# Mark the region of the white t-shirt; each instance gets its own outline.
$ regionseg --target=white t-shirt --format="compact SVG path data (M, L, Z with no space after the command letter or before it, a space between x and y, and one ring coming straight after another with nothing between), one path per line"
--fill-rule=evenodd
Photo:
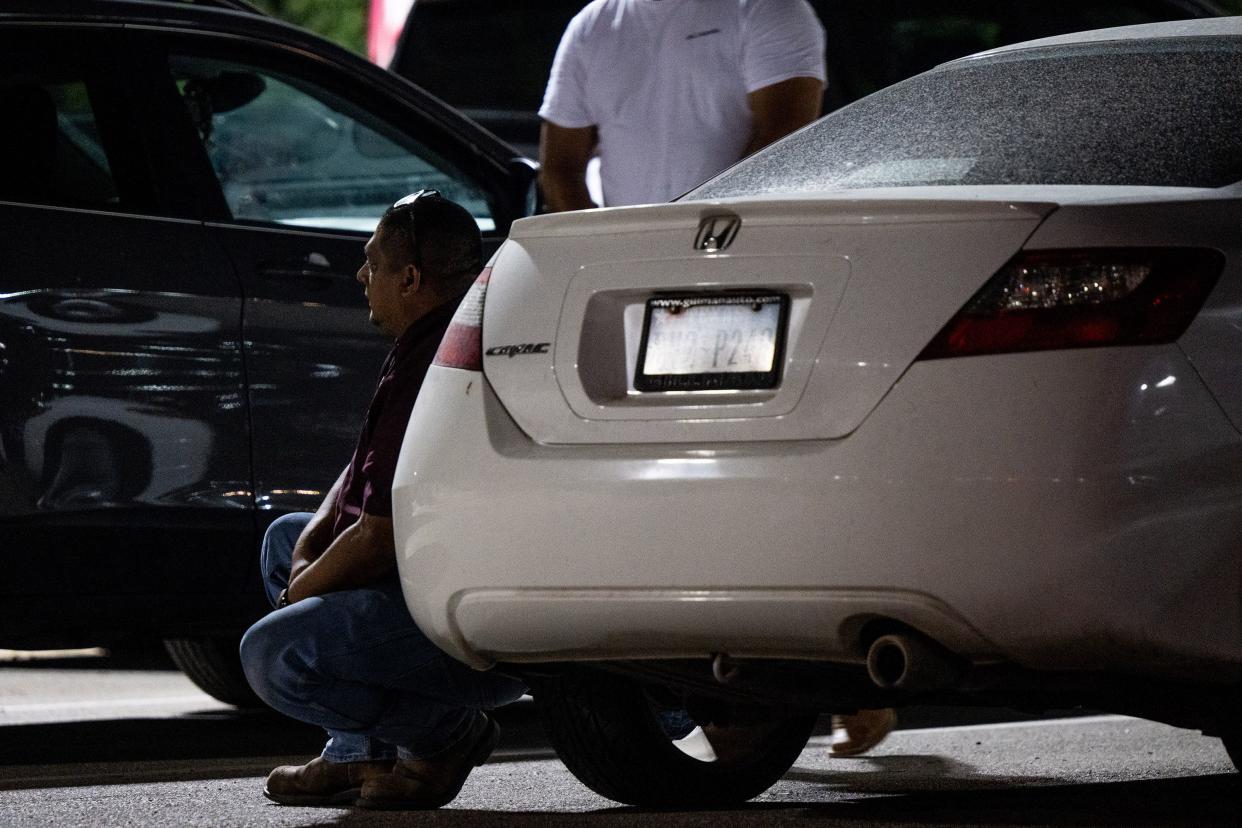
M806 0L594 0L573 18L560 42L539 116L565 128L598 127L603 198L606 205L666 202L738 161L751 139L752 121L747 94L795 76L825 80L823 28Z

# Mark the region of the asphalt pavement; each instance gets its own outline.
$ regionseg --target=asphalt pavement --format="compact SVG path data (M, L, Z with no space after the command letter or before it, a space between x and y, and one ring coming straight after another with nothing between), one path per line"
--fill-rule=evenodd
M305 761L322 746L318 730L266 712L234 710L209 699L166 665L134 664L128 669L104 669L110 660L87 657L57 662L0 663L0 826L61 826L580 825L765 825L814 824L886 826L964 825L1179 826L1239 825L1242 787L1219 741L1192 732L1125 717L1093 716L1022 721L995 712L946 716L943 711L907 711L902 728L867 756L855 759L829 758L826 735L816 736L783 781L746 806L717 811L653 812L619 806L594 794L568 773L547 744L532 703L520 703L501 711L502 741L492 759L472 775L458 799L441 812L375 813L343 808L291 808L274 805L261 796L263 777L276 764Z

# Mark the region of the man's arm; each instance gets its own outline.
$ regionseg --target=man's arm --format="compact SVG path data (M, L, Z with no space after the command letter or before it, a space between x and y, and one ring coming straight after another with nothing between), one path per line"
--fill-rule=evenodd
M346 467L341 473L306 526L295 544L292 554L289 582L292 583L301 573L324 553L332 541L332 532L336 516L335 505L348 470Z
M318 558L304 568L288 588L287 597L290 603L317 595L360 587L376 582L390 573L395 567L395 546L392 520L363 512L358 520L335 539Z
M748 95L753 122L753 130L751 140L746 150L746 156L810 123L820 116L824 84L815 77L794 77L756 90Z
M591 201L586 182L586 169L596 147L597 136L596 127L571 128L562 127L545 120L541 129L540 148L540 181L548 211L553 212L592 208L598 206Z

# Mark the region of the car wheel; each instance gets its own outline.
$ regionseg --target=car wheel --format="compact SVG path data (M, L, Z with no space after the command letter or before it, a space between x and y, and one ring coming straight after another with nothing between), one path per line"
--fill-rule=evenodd
M736 716L736 724L709 723L705 729L718 757L696 758L670 738L661 722L660 708L642 685L618 676L585 670L554 678L533 679L533 691L551 743L566 766L581 782L604 797L626 804L647 807L713 807L741 803L767 790L792 766L809 739L816 720L815 713L795 714L767 709Z
M238 652L240 636L205 636L201 637L164 640L164 645L175 665L201 689L217 700L243 708L263 707L263 703L251 689L244 675Z

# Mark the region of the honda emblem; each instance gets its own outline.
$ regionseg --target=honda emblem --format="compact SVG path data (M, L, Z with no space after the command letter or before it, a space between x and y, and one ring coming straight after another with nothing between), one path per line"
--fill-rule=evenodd
M694 249L700 251L708 253L715 253L725 249L733 242L741 223L741 219L734 215L720 215L705 217L701 222L694 243Z

